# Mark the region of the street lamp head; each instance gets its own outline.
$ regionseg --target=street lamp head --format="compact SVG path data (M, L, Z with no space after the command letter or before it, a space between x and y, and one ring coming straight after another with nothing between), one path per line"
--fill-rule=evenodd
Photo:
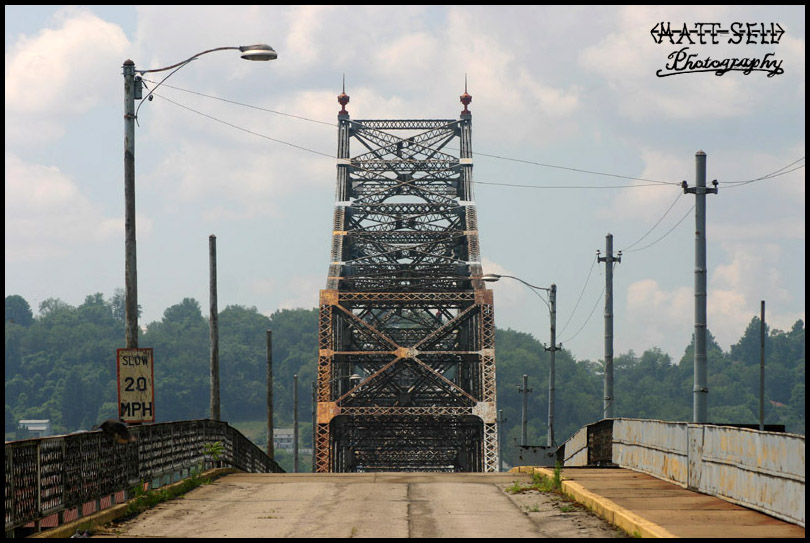
M246 60L257 61L268 61L277 59L277 53L271 46L264 44L254 44L256 45L240 46L239 49L242 53L241 58Z
M481 280L488 282L494 282L498 281L501 277L501 275L495 274L486 274L481 277Z

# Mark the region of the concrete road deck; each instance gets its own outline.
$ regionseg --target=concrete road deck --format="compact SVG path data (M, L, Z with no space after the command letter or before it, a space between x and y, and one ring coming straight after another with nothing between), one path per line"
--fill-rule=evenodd
M167 502L93 536L137 538L146 537L278 537L339 538L360 537L391 538L395 537L440 538L618 537L619 533L604 521L586 511L562 513L552 504L532 503L534 512L528 513L503 490L515 481L530 483L530 476L518 473L406 473L294 474L251 474L235 473L193 490L180 499ZM549 514L541 515L544 508L550 509Z
M586 513L561 512L559 508L543 501L539 495L511 494L503 491L515 480L528 483L534 470L553 478L552 468L521 467L508 474L436 474L422 473L352 474L255 474L233 473L189 493L183 498L168 502L94 537L398 537L621 537L610 525L617 526L629 534L644 537L735 538L805 538L804 528L706 494L697 493L645 474L621 468L567 468L563 470L563 491L607 522ZM125 503L43 533L34 537L69 537L87 522L98 527L126 514Z
M613 524L632 534L648 537L711 538L805 538L805 529L801 527L715 497L687 490L649 475L622 468L565 468L563 472L563 491L570 496ZM532 468L520 467L513 470L524 472L538 471L549 477L553 477L553 470L549 468Z

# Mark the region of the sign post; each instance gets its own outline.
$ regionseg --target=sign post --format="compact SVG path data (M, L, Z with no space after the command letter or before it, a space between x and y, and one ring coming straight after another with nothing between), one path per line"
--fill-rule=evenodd
M153 348L123 348L117 350L118 402L119 417L126 423L133 423L154 422L155 418L154 401L154 381Z

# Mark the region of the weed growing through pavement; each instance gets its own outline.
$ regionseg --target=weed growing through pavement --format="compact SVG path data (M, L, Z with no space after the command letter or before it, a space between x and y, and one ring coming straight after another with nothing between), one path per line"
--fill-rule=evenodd
M562 487L561 482L561 475L562 467L560 462L557 462L553 477L548 477L538 472L532 473L532 482L528 485L522 485L516 481L510 486L506 488L507 492L512 494L530 491L551 492L561 494Z

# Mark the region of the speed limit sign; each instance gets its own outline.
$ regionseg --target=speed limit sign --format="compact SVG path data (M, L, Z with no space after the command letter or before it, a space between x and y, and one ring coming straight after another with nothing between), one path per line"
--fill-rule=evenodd
M128 423L141 422L154 422L155 418L154 401L154 381L153 348L144 348L128 349L117 349L118 397L119 417Z

